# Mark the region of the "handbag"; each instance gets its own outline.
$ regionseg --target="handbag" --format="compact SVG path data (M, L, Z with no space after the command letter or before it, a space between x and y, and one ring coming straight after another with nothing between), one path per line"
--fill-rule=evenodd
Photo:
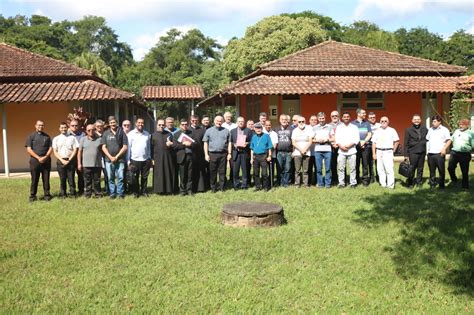
M413 166L411 165L409 161L404 161L399 164L399 171L398 169L399 174L407 178L411 175L413 170Z

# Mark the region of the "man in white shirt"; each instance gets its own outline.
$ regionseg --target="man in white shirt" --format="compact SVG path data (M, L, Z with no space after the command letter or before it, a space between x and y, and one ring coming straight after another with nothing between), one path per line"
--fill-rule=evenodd
M66 181L69 185L69 193L71 197L76 197L75 172L75 160L79 145L79 144L74 135L68 133L68 127L66 122L61 122L59 128L60 134L53 139L52 144L53 152L57 160L57 169L60 180L60 197L64 199L67 195L66 190L67 190Z
M430 173L430 177L429 181L431 190L437 186L438 184L440 189L445 189L445 159L446 151L445 147L446 143L450 140L450 135L449 130L445 127L441 125L441 117L438 115L436 115L431 118L432 122L432 127L428 131L426 138L428 142L427 144L428 162L429 169ZM437 168L440 176L439 179L436 178L436 170Z
M395 181L394 172L394 164L393 160L395 151L399 144L399 137L395 129L389 127L389 117L383 116L380 121L381 125L373 135L372 138L372 156L374 161L377 161L377 169L379 178L379 182L382 187L393 189Z
M342 116L342 124L338 125L335 131L335 142L338 147L338 156L337 160L338 170L338 178L339 182L338 187L341 188L345 187L345 172L346 164L348 161L350 173L350 187L355 188L357 184L356 173L356 156L357 152L356 145L360 142L359 130L357 126L351 123L351 118L349 112L344 112Z
M224 116L224 123L222 124L222 128L223 127L230 131L233 129L237 128L237 124L232 122L232 113L228 112L225 112L223 118Z
M308 177L308 170L310 155L310 147L312 143L313 136L313 132L310 128L306 128L305 118L301 116L298 116L298 127L294 129L291 136L292 140L292 144L294 149L292 155L294 159L295 171L295 184L298 188L302 185L309 186Z
M131 186L135 198L138 198L140 194L148 198L147 187L147 181L151 164L150 134L144 129L144 118L137 118L135 124L135 129L131 130L127 136L128 138L128 159L129 168L133 175ZM138 180L140 175L141 178L140 185Z

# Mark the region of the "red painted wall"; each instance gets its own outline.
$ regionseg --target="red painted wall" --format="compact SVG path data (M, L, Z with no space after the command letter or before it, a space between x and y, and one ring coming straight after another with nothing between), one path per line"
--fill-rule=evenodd
M314 115L321 111L326 113L328 119L330 112L337 108L337 94L320 94L318 95L301 95L300 99L300 103L301 115L305 117L308 121L311 115Z

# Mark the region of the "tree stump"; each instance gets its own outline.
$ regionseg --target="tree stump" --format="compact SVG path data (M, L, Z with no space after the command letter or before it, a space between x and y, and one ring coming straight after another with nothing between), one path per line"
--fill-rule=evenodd
M256 227L261 226L266 227L270 227L282 225L285 222L283 209L280 205L271 203L261 202L234 202L236 203L224 204L221 214L222 223L227 226L240 227Z

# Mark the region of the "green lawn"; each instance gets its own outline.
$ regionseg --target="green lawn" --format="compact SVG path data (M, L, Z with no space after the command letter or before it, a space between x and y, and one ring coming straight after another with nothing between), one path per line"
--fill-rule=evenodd
M49 202L28 203L29 180L25 179L0 180L0 282L0 313L7 313L98 313L112 313L132 311L139 313L317 313L474 313L474 198L472 193L449 188L444 191L409 190L398 184L394 191L385 190L374 184L368 188L319 190L302 188L277 189L268 193L251 191L201 194L190 197L158 197L119 200L97 199L60 200L56 198ZM273 201L283 205L288 224L278 228L256 229L238 229L221 226L219 216L223 203L239 200ZM53 179L53 191L58 191L58 179ZM471 186L474 179L471 166Z

